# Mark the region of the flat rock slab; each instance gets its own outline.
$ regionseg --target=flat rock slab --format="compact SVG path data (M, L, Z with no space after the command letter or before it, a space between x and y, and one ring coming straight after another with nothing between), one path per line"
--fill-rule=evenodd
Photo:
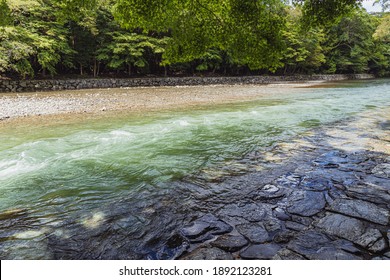
M232 231L233 227L211 214L206 214L189 225L181 229L180 232L183 236L189 239L191 243L203 242L210 239L214 238L214 236L223 234Z
M350 241L371 251L376 253L384 250L387 248L387 244L383 237L381 233L378 229L366 229L366 228L363 222L357 219L338 214L329 214L320 220L316 226L322 229L328 234L334 236L340 237Z
M323 218L318 222L317 227L324 230L324 232L328 234L346 239L355 243L365 233L366 229L362 221L339 214L329 214Z
M343 199L336 199L330 206L330 210L339 213L354 217L360 218L371 222L383 225L389 225L390 212L389 210L379 207L374 204L364 201L359 200Z
M341 242L333 241L323 234L318 232L312 231L308 231L301 234L295 239L290 242L287 246L287 248L309 259L322 260L350 260L361 259L358 257L350 253L352 251L354 253L359 251L353 245L353 244L347 241Z
M213 248L206 247L202 247L204 248L199 248L181 258L183 260L233 260L233 258L231 254L227 252L217 248L211 247Z
M388 178L390 178L390 163L384 163L376 166L371 172L377 176Z
M294 214L302 216L312 216L322 211L325 207L326 203L323 193L319 192L309 191L295 191L289 198L289 206L287 206L287 210L290 214Z
M376 253L383 251L387 248L387 244L383 237L381 233L378 229L368 229L357 241L356 243L364 247L369 248L367 249L373 252Z
M308 227L304 225L302 225L302 224L290 221L288 221L285 223L285 227L288 229L289 229L297 231L302 231L306 229Z
M241 224L236 226L237 231L241 234L247 238L253 243L263 243L267 242L271 240L269 234L262 223L249 223L245 224Z
M268 260L273 258L281 248L282 247L276 244L261 244L259 245L254 245L250 246L240 253L240 256L244 259L259 259Z
M250 222L256 222L261 221L268 215L270 215L271 211L271 206L267 204L261 203L249 203L251 204L241 205L231 204L224 207L219 213L222 217L235 217L242 218Z
M300 185L303 189L315 191L324 191L332 188L333 186L332 182L329 180L322 178L304 178Z
M215 241L214 241L210 244L212 245L219 248L229 252L234 252L239 250L245 246L249 243L242 235L236 235L229 234L218 237Z

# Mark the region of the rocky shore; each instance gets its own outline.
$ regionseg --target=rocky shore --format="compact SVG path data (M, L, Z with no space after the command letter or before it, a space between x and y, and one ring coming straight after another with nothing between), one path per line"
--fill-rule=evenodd
M179 255L180 259L362 259L390 259L390 155L389 112L383 111L364 116L352 122L339 124L333 128L321 129L289 143L279 144L267 153L255 153L232 166L229 172L239 174L234 177L225 179L223 174L218 176L205 174L203 187L198 186L194 192L203 197L202 201L208 202L199 204L207 207L193 206L205 213L182 227L179 232L189 244L190 252ZM239 175L248 165L252 166L247 174ZM217 194L207 193L211 189L222 190Z
M34 251L34 256L41 254L40 258L59 259L181 259L185 260L206 259L268 259L297 260L312 259L316 260L333 259L356 260L361 259L390 260L390 156L389 111L385 109L362 114L349 120L312 130L302 136L287 142L277 144L270 149L254 151L241 159L229 162L211 169L206 169L173 183L172 188L160 189L150 186L112 205L103 206L100 212L65 220L54 226L31 224L29 232L18 232L18 227L27 227L32 221L30 214L22 209L0 214L2 241L13 236L29 234L29 238L20 245L8 241L1 244L0 258L4 259L19 258L11 249L22 245L16 252L29 248ZM11 224L12 231L7 230Z

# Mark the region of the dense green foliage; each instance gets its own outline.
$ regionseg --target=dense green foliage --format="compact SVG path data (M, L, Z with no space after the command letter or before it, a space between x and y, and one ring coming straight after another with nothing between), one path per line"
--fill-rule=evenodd
M143 74L180 74L189 75L202 73L239 74L251 73L256 74L268 73L284 74L307 73L372 73L380 75L390 75L390 17L388 13L389 0L376 1L384 8L381 14L369 14L359 6L361 1L351 0L294 0L291 7L286 0L79 0L0 0L0 76L15 78L29 78L59 75L124 76Z

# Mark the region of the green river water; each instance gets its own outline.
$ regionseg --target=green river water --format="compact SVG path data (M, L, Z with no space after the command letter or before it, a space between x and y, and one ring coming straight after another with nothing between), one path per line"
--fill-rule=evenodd
M239 102L232 104L193 107L188 109L121 115L69 123L64 122L43 126L20 125L16 127L1 130L0 139L0 212L12 209L26 209L32 217L42 225L50 226L70 217L80 216L95 212L123 198L141 191L147 186L158 189L172 187L171 182L232 159L239 158L257 148L269 146L276 142L283 141L300 134L308 129L341 120L367 110L390 107L390 80L372 80L339 83L330 87L296 89L294 94L274 93L250 102ZM16 234L11 225L6 238L30 238Z

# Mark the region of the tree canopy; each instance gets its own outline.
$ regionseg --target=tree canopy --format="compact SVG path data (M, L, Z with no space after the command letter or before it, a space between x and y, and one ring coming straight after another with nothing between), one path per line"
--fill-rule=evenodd
M386 76L389 71L389 28L388 0L378 0L376 5L382 5L384 12L377 14L369 14L360 7L362 1L356 0L212 0L60 0L0 0L0 75L15 78L28 78L61 75L84 75L97 76L101 75L122 76L152 74L163 74L192 75L198 73L224 74L267 73L287 74L304 73L338 73L369 72Z

